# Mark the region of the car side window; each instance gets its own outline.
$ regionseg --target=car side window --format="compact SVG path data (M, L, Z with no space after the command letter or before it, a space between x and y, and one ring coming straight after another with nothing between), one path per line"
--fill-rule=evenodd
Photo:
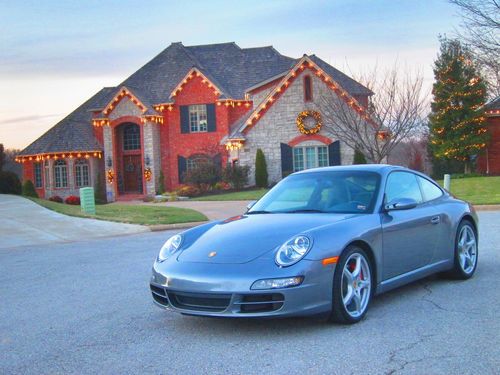
M416 177L413 173L405 172L392 172L387 179L385 195L386 197L386 203L388 203L395 199L406 198L414 199L418 204L423 202L422 195Z
M438 198L442 196L443 194L440 188L439 188L433 183L426 179L419 176L418 175L418 180L420 184L422 190L424 201L430 201Z

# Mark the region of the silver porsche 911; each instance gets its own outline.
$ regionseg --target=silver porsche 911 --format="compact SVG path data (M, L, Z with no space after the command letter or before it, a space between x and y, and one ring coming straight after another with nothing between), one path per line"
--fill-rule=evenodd
M453 197L425 175L405 168L385 165L364 165L313 169L292 174L275 186L243 215L198 226L169 238L163 246L154 264L150 287L154 301L161 307L185 314L224 317L274 317L281 316L328 315L331 321L354 324L364 317L373 296L437 272L445 272L454 278L467 279L475 273L478 257L478 218L471 205Z

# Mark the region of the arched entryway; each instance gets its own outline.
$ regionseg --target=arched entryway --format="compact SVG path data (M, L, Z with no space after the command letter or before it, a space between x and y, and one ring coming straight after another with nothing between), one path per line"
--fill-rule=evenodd
M115 128L115 147L117 163L117 186L119 194L143 194L143 178L142 155L142 139L140 126L134 123L123 123Z

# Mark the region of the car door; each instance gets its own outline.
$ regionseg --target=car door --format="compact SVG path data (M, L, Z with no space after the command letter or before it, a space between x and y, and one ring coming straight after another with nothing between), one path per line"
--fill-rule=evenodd
M416 207L405 210L396 210L381 213L381 222L383 237L383 267L382 278L386 280L422 267L428 264L432 259L434 254L436 229L435 223L436 211L431 205L424 203L417 177L414 173L402 171L394 171L387 178L385 189L384 205L396 198L408 198L413 199L418 203Z

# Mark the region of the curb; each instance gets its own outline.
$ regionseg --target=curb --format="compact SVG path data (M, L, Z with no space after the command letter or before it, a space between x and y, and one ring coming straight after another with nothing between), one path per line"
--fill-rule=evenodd
M476 210L477 211L500 211L500 205L474 205L474 207Z
M207 223L209 221L201 221L199 222L181 223L169 224L165 224L147 225L150 231L154 232L170 230L183 229L193 228L193 227Z

